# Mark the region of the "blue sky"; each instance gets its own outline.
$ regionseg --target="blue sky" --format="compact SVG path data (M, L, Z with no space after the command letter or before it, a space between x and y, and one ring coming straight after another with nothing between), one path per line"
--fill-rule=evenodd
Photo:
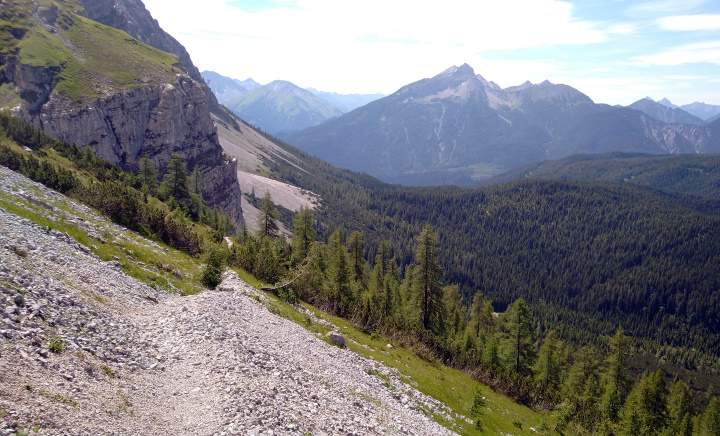
M720 2L708 0L581 0L572 2L561 0L252 0L144 0L161 25L184 44L199 67L241 79L251 77L263 83L280 78L303 86L339 92L392 92L405 84L436 74L453 64L470 63L480 75L503 86L546 80L575 86L599 103L628 104L643 97L669 98L680 105L698 100L720 105Z

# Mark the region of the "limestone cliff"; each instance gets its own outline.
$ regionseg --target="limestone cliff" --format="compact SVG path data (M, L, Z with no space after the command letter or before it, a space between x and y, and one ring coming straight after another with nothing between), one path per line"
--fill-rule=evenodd
M11 106L17 114L49 134L71 144L92 147L102 158L127 168L136 169L140 158L147 157L155 161L162 172L173 154L182 155L189 169L198 168L203 176L203 194L210 204L223 208L239 228L242 224L241 193L236 177L236 163L224 156L210 112L217 103L181 45L160 29L140 1L88 2L86 11L73 2L55 1L49 7L27 4L3 12L5 21L18 24L7 32L13 34L15 46L0 47L0 86L14 90L21 104ZM115 29L88 19L100 13L103 6L110 7L114 13L107 21L111 24L124 23L127 29L157 45L153 48ZM170 50L173 55L160 50Z

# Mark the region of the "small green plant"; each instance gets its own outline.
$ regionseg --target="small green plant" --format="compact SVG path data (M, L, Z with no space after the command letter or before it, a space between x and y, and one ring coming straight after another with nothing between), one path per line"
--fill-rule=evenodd
M523 426L523 424L522 423L518 421L514 421L512 425L521 430L522 430Z
M116 374L113 369L106 365L101 365L100 367L103 373L108 377L112 378L116 377Z
M214 247L210 252L206 266L203 272L201 280L203 285L210 289L215 289L220 284L223 271L224 271L226 258L224 250L219 247Z
M482 415L483 411L487 404L486 399L481 393L480 391L477 391L474 396L472 406L470 410L470 415L475 421L475 426L478 430L482 430L482 423L480 419Z
M66 344L65 343L61 338L57 337L54 337L49 340L48 345L48 350L55 354L60 354L64 352L66 348Z

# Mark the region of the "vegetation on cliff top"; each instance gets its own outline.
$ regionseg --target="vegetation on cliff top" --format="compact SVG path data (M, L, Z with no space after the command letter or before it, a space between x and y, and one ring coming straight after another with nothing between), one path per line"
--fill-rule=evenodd
M94 99L121 90L153 84L173 83L175 74L180 71L177 57L149 46L133 38L123 31L96 22L77 14L77 7L63 1L45 1L42 7L33 14L31 3L23 0L13 0L6 10L0 13L0 50L19 58L20 63L35 67L47 67L55 69L56 78L55 91L77 101Z

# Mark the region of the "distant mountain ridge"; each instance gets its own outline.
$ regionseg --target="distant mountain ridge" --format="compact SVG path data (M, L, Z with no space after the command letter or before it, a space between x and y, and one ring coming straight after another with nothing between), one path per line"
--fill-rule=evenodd
M388 182L413 185L454 184L471 184L519 166L580 153L602 153L616 151L659 154L670 153L703 153L720 150L720 140L711 136L708 128L692 124L668 124L637 110L594 103L589 97L574 88L545 81L539 84L526 83L505 89L475 73L468 64L452 67L436 76L407 85L395 93L323 124L289 136L288 141L307 152L344 168L367 173Z
M693 115L706 121L710 122L720 116L720 105L712 105L700 102L696 102L687 105L683 105L681 108L687 112Z
M219 101L243 119L274 135L280 135L305 129L319 124L350 111L382 96L378 94L352 94L348 95L311 89L304 89L288 81L279 80L263 85L256 82L252 79L240 80L231 78L212 71L204 71L202 74Z
M704 120L691 114L677 106L673 105L666 99L656 102L648 97L646 97L630 105L629 108L638 110L660 121L667 123L676 123L683 124L700 125L704 124Z

